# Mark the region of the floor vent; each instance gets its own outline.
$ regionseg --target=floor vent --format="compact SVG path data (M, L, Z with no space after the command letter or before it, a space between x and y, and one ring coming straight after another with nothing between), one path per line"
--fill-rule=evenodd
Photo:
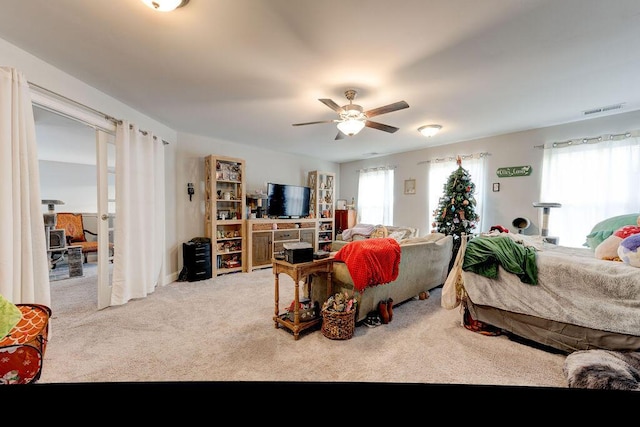
M588 110L583 111L584 116L585 115L589 115L593 114L602 113L614 110L621 109L623 104L615 104L613 105L606 106L604 107L600 107Z

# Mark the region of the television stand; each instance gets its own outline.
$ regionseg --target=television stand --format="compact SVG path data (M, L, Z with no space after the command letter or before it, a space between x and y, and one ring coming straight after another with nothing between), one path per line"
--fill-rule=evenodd
M283 252L285 243L308 242L315 248L315 240L317 220L312 218L287 218L269 219L265 218L247 220L247 251L246 258L247 272L262 268L272 267L272 261L276 254Z

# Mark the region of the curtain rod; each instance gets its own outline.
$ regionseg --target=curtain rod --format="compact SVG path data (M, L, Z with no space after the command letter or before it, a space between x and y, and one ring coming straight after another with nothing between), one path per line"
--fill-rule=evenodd
M436 158L434 159L421 161L416 164L420 165L430 163L439 163L449 161L457 161L457 155L451 156L440 158ZM470 159L475 157L480 158L485 157L491 154L488 152L480 152L480 153L461 155L460 156L462 160Z
M388 165L386 166L379 166L357 169L356 172L365 172L379 170L388 170L395 169L398 167L394 165L390 166Z
M30 87L34 88L52 95L75 105L90 112L99 116L112 123L121 125L123 121L119 119L113 117L86 105L60 94L36 84L29 81L28 83ZM142 130L138 130L146 136L149 132ZM169 145L169 142L162 139L163 145ZM50 108L47 109L52 112L57 113ZM154 140L158 140L157 136L153 136ZM67 114L61 114L64 116L70 118Z
M542 149L561 148L574 145L591 144L607 141L614 141L623 140L628 138L640 136L640 131L638 130L614 134L608 134L591 137L578 138L560 142L555 142L548 144L542 144L534 146L534 148Z

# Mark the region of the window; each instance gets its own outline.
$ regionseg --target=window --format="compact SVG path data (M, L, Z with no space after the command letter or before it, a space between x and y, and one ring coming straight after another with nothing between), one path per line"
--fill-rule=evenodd
M372 224L393 225L394 176L394 172L393 168L387 167L360 170L359 174L358 195L358 222L366 224Z
M430 225L433 223L433 213L437 208L439 204L439 200L444 194L444 188L450 175L457 169L456 156L443 159L437 159L429 161L428 180L428 210L430 230L434 228ZM484 188L483 189L485 162L486 152L474 155L467 155L461 156L462 160L461 166L469 172L471 179L475 185L475 193L476 205L475 212L479 215L479 220L474 232L480 232L482 229L483 214L482 210L483 206Z
M619 134L553 144L545 148L542 171L540 202L551 202L560 203L562 207L550 209L548 234L559 238L558 243L563 246L580 247L585 243L587 235L595 224L609 217L626 214L640 212L640 192L637 187L640 179L640 138L625 134Z

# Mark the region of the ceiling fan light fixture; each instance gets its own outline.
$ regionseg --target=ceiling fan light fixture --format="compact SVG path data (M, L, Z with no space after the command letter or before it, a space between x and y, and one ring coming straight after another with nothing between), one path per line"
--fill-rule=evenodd
M431 125L427 125L419 127L418 130L423 136L427 137L431 137L437 134L442 128L442 125L432 124Z
M347 119L349 120L342 121L337 124L338 129L343 133L349 136L352 136L360 132L365 126L365 122L361 120L357 119Z
M157 11L165 12L169 12L181 7L185 6L190 0L142 0L143 3L149 7Z

